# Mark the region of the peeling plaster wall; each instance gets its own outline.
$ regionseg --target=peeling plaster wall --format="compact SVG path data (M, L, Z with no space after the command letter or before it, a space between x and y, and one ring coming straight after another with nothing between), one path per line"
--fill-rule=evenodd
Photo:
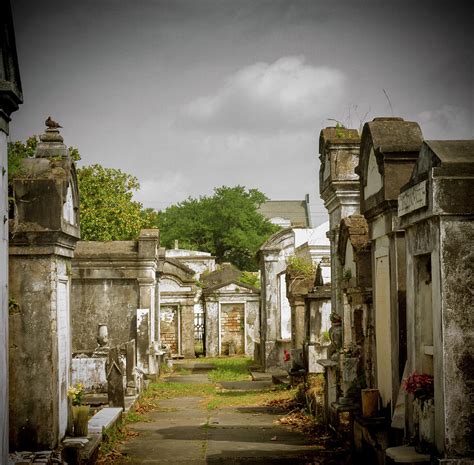
M448 456L474 456L474 307L474 225L472 220L441 219L441 279L444 284L441 297L442 307L442 354L434 354L443 359L436 362L441 363L444 375L445 447L445 451Z
M60 398L55 394L66 395L70 376L67 371L59 386L59 368L63 357L68 357L67 353L58 353L57 287L58 279L66 274L68 258L45 256L15 255L10 257L10 294L18 304L17 308L11 312L9 317L10 329L10 345L9 349L10 367L10 440L13 447L18 450L24 450L31 446L49 448L56 446L57 442L64 434L66 430L60 430L60 419L64 412L60 411Z

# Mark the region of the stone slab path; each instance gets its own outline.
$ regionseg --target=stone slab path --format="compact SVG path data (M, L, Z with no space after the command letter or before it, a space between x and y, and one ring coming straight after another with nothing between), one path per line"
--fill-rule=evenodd
M310 443L305 435L273 423L283 415L266 407L225 407L208 412L201 404L202 399L198 397L180 397L160 401L159 410L149 413L150 421L131 424L130 429L140 434L132 438L122 447L127 459L124 463L133 465L184 464L190 465L217 464L293 464L297 465L327 463L322 460L317 446ZM173 380L190 383L196 382L194 375L201 380L202 373L173 376Z

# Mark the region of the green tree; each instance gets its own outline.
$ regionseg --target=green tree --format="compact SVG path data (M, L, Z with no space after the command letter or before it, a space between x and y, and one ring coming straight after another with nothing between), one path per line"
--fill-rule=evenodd
M130 175L118 169L106 168L98 164L77 169L79 185L80 201L81 236L82 240L98 240L102 241L113 240L129 240L137 238L141 228L149 226L148 215L142 213L142 203L133 200L133 192L138 190L140 186L136 177Z
M203 196L197 199L191 197L158 213L155 224L160 230L161 244L167 247L173 247L174 240L178 239L181 247L209 252L216 256L218 262L229 261L242 270L253 271L258 268L255 256L258 249L268 237L280 228L272 224L256 210L267 199L263 193L256 189L246 189L242 186L230 187L223 186L215 189L213 196Z

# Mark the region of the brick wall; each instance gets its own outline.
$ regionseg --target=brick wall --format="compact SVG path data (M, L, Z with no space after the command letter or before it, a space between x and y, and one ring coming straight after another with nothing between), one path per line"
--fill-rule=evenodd
M235 346L236 352L238 354L244 353L244 304L221 304L221 354L229 354L229 343L233 342Z

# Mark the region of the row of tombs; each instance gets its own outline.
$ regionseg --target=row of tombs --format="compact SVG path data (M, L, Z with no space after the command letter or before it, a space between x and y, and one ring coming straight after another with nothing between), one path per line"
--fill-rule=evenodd
M350 435L363 463L399 462L407 459L469 464L473 456L472 293L473 202L470 196L474 182L473 141L424 141L418 124L397 118L377 118L364 126L361 137L355 129L325 128L320 137L320 193L329 213L329 222L314 229L286 228L271 236L259 251L260 287L248 283L241 272L229 264L217 266L213 257L203 252L160 248L158 230L143 230L136 241L80 242L79 205L75 168L57 128L48 128L42 136L34 157L23 160L23 166L13 180L14 209L10 218L9 287L10 438L13 449L52 448L66 435L68 410L67 387L81 381L91 393L114 392L109 404L125 406L125 397L137 395L147 379L158 373L163 356L194 357L198 351L210 356L244 354L254 357L266 371L288 369L289 351L305 373L325 373L325 419L334 430ZM301 272L307 261L318 265L316 274ZM366 406L371 397L378 403L371 409ZM399 445L412 442L417 450Z
M474 268L474 201L474 140L445 141L424 139L419 124L392 117L378 118L365 124L360 136L357 130L341 128L327 128L321 131L319 149L321 163L319 177L320 194L328 211L332 282L331 344L326 358L317 362L324 367L325 384L324 418L335 431L349 438L354 446L357 463L435 463L474 464L474 352L473 348Z
M12 450L55 448L68 431L68 388L82 383L90 402L124 408L159 371L164 360L179 357L245 355L256 358L267 370L285 367L283 352L288 349L298 349L308 335L312 342L312 369L322 371L315 359L326 356L329 339L321 336L329 330L330 290L329 241L326 236L328 222L317 228L287 228L275 234L263 245L259 253L263 286L261 291L259 274L249 277L229 263L217 265L210 253L180 249L177 242L172 250L160 247L158 229L143 229L136 241L80 241L80 204L75 166L58 128L48 127L41 136L34 157L24 159L11 184L9 263L9 375L10 442ZM314 288L314 276L305 278L306 294L296 292L288 263L289 256L319 265L319 289ZM317 303L317 335L301 317L306 297Z

